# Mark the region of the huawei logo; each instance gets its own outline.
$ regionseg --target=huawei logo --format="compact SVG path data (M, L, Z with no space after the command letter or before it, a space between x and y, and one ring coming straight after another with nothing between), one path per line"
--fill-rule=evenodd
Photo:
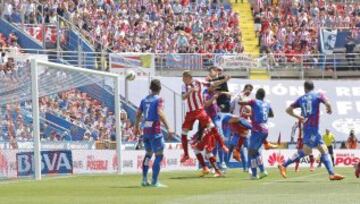
M270 165L270 166L274 166L277 162L277 164L281 164L284 163L285 159L284 160L284 156L279 153L274 153L276 152L272 153L269 157L268 161Z

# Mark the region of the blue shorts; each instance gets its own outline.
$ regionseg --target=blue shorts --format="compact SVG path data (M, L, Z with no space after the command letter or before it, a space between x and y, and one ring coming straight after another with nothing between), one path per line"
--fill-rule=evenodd
M144 145L145 149L147 152L151 152L156 153L164 150L165 143L164 138L161 133L156 135L144 135Z
M314 148L320 145L324 144L324 143L320 134L318 128L310 127L304 127L303 132L304 130L304 136L303 143L311 148Z
M249 145L249 149L259 150L266 138L267 138L268 134L268 133L261 132L251 131L250 141Z
M213 118L212 119L220 134L224 139L225 140L229 140L229 139L231 135L231 130L228 124L229 124L229 121L232 117L232 115L228 113L222 113L220 112Z

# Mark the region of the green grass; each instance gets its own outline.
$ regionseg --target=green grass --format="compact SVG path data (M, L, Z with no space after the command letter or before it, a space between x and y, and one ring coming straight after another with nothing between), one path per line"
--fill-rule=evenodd
M43 203L50 204L85 204L142 203L156 203L215 204L241 203L248 204L254 203L259 204L275 203L304 204L308 203L313 204L322 203L351 204L360 203L360 179L356 179L352 169L340 168L336 170L347 177L344 181L329 181L327 174L323 169L310 173L307 168L298 173L294 173L290 170L288 179L281 179L276 169L269 170L269 177L256 181L249 180L247 174L237 170L232 170L227 173L226 178L214 178L210 177L202 178L196 177L197 172L174 172L161 174L162 183L168 185L168 188L161 188L139 187L141 175L126 175L122 176L112 175L71 176L69 177L47 178L41 181L26 180L10 181L0 181L0 204L22 203L27 204L39 204Z

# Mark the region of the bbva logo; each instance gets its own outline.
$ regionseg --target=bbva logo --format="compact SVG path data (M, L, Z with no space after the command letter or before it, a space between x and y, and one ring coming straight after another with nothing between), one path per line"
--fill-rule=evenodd
M71 151L42 151L41 154L41 170L42 174L53 174L60 173L58 174L73 173L73 164ZM17 170L18 176L29 176L34 174L34 156L33 152L23 152L17 154Z

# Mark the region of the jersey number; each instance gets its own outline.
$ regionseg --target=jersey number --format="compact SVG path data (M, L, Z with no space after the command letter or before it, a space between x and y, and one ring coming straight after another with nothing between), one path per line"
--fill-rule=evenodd
M265 106L261 107L263 108L263 111L262 111L264 115L263 116L263 121L267 121L268 119L269 111L268 113L268 108Z
M145 104L145 112L144 110L145 115L145 119L148 119L150 107L150 104Z
M305 117L309 116L312 112L312 102L311 98L306 98L305 104L304 102L302 105L302 109L304 116Z

